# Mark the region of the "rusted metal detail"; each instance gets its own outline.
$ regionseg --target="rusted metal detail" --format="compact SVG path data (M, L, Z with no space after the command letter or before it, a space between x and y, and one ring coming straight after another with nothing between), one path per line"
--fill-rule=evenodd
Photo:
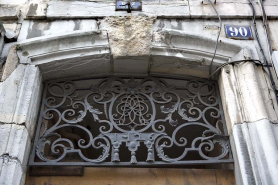
M84 174L84 167L80 166L49 166L45 167L30 167L29 174L31 176L83 176Z

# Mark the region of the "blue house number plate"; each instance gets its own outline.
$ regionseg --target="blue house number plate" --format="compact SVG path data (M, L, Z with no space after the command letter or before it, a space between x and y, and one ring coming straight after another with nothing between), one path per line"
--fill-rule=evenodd
M141 11L142 9L142 2L138 1L116 1L116 10L119 11L127 11L129 8L130 5L130 10L131 9L133 11ZM129 5L128 6L128 3L131 4Z
M225 25L226 37L228 38L242 40L253 40L253 38L252 31L250 26L239 26L229 25Z

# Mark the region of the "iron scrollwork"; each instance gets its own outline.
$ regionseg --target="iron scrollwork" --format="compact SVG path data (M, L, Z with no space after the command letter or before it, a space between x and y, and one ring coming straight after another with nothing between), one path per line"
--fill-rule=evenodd
M70 81L47 83L44 95L39 125L33 151L34 157L32 164L41 163L56 165L70 161L72 165L82 163L102 165L107 163L113 165L117 163L121 164L123 160L121 150L125 147L129 153L129 164L154 164L158 163L173 164L192 162L201 163L219 163L231 160L229 142L221 109L220 100L217 90L217 84L213 82L203 81L199 79L183 80L177 80L182 83L171 85L175 80L170 81L166 79L153 77L141 78L127 78L109 77L95 81L86 80L82 81ZM137 153L141 147L145 148L144 160L138 158ZM194 152L193 157L188 154Z

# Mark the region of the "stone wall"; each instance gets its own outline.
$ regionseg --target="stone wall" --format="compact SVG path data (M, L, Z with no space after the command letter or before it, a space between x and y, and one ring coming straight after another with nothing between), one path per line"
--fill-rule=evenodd
M214 10L207 0L143 0L143 11L130 13L115 11L115 0L76 1L42 0L2 0L0 6L0 19L3 23L5 30L1 29L0 48L4 47L1 53L1 59L6 61L1 65L0 80L0 134L1 138L0 149L0 184L24 184L28 159L37 119L43 82L52 79L109 74L139 74L146 75L150 73L155 73L177 75L186 75L207 78L219 28L219 22ZM238 184L274 184L278 181L276 176L278 161L276 153L278 139L277 128L278 116L277 105L266 67L256 66L249 61L226 66L216 78L219 82L223 106L235 158L235 172ZM226 38L224 24L239 25L252 25L252 12L248 0L217 0L215 6L222 18L223 24L218 48L212 70L229 61L253 59L263 61L262 54L256 40L234 40ZM274 50L278 50L278 0L265 0L264 4L269 20L271 43ZM267 54L267 46L266 37L262 22L261 10L258 0L252 0L256 13L258 32L264 50ZM6 34L6 44L2 43ZM256 142L256 138L261 138L260 142ZM263 144L264 139L269 145ZM265 56L270 60L270 54Z

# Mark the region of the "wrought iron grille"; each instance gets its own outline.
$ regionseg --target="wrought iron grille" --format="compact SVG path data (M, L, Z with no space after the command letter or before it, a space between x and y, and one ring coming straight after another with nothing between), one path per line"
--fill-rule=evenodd
M151 76L144 78L140 77L128 78L110 77L46 83L44 91L38 127L30 161L30 166L61 165L104 166L156 166L231 163L232 159L229 142L222 111L218 89L216 82L199 79L192 79L162 78Z

